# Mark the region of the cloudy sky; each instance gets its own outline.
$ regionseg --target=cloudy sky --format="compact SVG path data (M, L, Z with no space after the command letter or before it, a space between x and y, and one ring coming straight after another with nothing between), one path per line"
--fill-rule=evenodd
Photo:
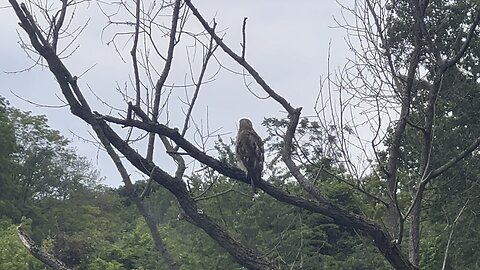
M349 52L344 41L346 31L336 28L334 17L341 18L341 10L336 1L291 1L283 0L245 1L204 0L194 1L202 14L210 20L215 17L219 29L225 30L225 40L235 51L240 52L242 20L248 16L246 58L275 90L286 98L296 107L303 106L304 115L312 114L315 98L318 92L321 78L327 75L327 62L329 43L331 43L331 68L343 65ZM106 184L116 186L121 184L118 174L109 158L90 143L79 138L91 139L88 126L69 112L68 108L48 108L36 106L17 98L14 94L38 104L51 105L62 105L60 91L53 77L48 70L37 67L25 72L17 72L32 66L32 62L19 46L19 37L26 37L19 27L12 9L7 7L7 1L2 1L0 12L0 37L0 94L8 99L13 106L39 114L47 115L51 127L60 130L64 136L71 139L79 154L87 156L106 178ZM126 108L116 89L117 85L128 86L132 68L128 53L131 48L130 44L118 48L125 58L126 64L108 43L115 29L102 31L108 20L100 11L96 1L92 1L90 5L80 6L76 12L78 24L89 20L87 27L75 44L79 46L73 55L65 60L67 67L77 76L89 70L78 80L93 108L103 113L110 113L109 108L101 104L89 90L115 107ZM265 130L260 124L265 117L284 115L281 107L270 99L259 100L245 88L242 77L222 69L213 82L204 85L194 112L195 120L206 128L207 118L209 131L217 130L227 138L236 136L236 122L243 117L251 118L260 134L265 136ZM182 44L176 48L174 68L166 84L181 85L189 74L185 55L191 44ZM178 99L185 96L185 89L179 88L172 94L179 97L172 103L169 113L173 126L180 126L184 115ZM190 27L200 29L192 15ZM240 68L227 61L228 67L241 72ZM265 96L258 87L252 86L253 90L261 96ZM218 50L217 54L220 59L225 59L222 51ZM214 75L216 68L213 64L209 74ZM132 174L134 179L139 179L140 175ZM196 135L192 129L190 136Z

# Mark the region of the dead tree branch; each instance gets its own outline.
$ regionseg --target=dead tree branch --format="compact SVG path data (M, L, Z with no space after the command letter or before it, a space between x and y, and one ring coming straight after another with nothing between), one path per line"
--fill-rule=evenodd
M20 239L22 243L33 256L45 264L52 268L56 270L69 270L72 268L67 267L64 263L53 255L49 253L42 250L40 246L37 245L34 241L23 229L20 224L17 228L17 232Z

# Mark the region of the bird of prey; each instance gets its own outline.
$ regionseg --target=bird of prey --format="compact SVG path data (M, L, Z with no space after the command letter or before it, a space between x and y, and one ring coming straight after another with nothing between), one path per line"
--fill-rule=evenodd
M256 193L256 187L260 181L263 169L264 159L264 149L262 140L253 128L252 122L248 119L241 119L239 122L239 128L236 141L236 150L237 166L241 169L246 172L246 176L251 182L253 192Z

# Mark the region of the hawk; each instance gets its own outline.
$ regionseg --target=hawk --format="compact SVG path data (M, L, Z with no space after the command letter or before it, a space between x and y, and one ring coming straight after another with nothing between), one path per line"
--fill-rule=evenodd
M264 149L262 140L253 128L252 122L248 119L241 119L239 122L239 128L236 141L236 152L237 164L239 168L246 172L246 177L250 180L254 194L256 192L256 186L260 182L263 169L264 159Z

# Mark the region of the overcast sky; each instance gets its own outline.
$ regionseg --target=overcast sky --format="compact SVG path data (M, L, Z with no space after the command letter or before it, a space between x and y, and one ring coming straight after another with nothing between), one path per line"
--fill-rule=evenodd
M320 78L327 75L327 61L329 45L331 41L331 67L342 66L349 52L344 41L345 31L336 27L334 16L340 18L340 8L335 1L293 1L281 0L247 1L203 0L194 2L202 14L210 20L215 16L218 29L226 30L225 40L234 50L240 51L241 30L243 18L248 16L247 31L247 59L276 91L288 99L294 107L304 106L304 114L312 114L315 98L319 90ZM14 96L12 92L32 102L48 105L62 105L57 97L62 95L50 71L37 67L27 72L7 74L30 67L32 63L20 47L18 34L25 37L11 8L1 8L0 13L0 35L2 39L0 46L0 95L6 97L14 107L47 116L51 127L61 131L64 136L72 140L80 155L87 156L106 178L106 185L117 186L121 184L118 173L107 155L90 143L82 141L78 136L90 139L89 128L83 121L70 114L68 108L57 109L37 107ZM107 20L99 11L98 6L93 2L88 8L84 6L76 10L80 22L89 18L90 22L77 42L80 46L72 56L64 61L73 74L78 76L94 65L78 82L97 111L109 113L108 107L102 106L88 91L89 87L99 96L115 106L126 108L116 89L117 84L124 86L132 72L128 56L131 44L122 49L127 62L123 62L107 42L111 37L111 33L101 31ZM208 122L210 131L218 129L227 138L236 136L236 122L243 117L250 118L261 135L265 135L265 130L260 124L265 117L284 116L281 107L270 99L258 100L243 85L242 77L222 70L215 81L204 86L194 112L196 120L205 122L208 110ZM185 60L186 47L176 47L175 64L167 84L181 84L188 70ZM180 108L172 106L170 115L179 115L177 122L173 121L173 126L180 126L183 114ZM258 87L252 87L259 95L265 96ZM223 52L219 50L216 54L222 58ZM237 66L229 65L237 70L242 71ZM133 175L134 180L141 176Z

